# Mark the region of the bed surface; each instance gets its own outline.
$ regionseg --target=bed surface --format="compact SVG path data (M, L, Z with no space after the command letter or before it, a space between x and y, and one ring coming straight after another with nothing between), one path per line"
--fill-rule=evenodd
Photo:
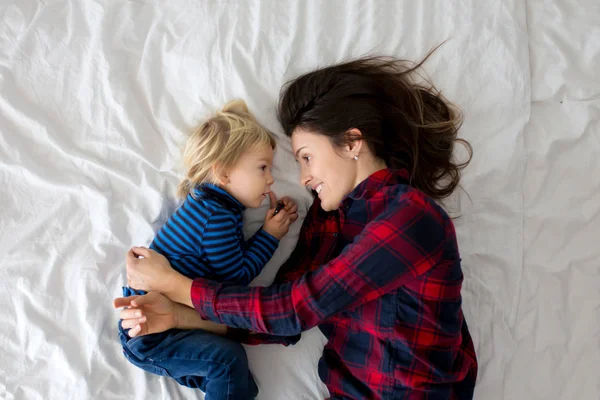
M449 40L426 64L427 75L464 111L465 122L460 134L474 145L475 156L464 174L463 189L445 203L454 216L465 270L463 304L480 363L476 400L600 399L600 245L600 6L593 0L533 1L351 1L305 2L4 0L0 6L0 196L0 399L197 399L200 393L133 368L123 359L116 335L117 312L110 305L124 281L124 254L131 245L146 245L177 206L174 190L180 176L179 149L191 127L230 99L243 97L261 122L278 135L274 192L295 198L303 218L311 199L298 182L298 170L274 114L281 84L305 71L367 53L417 60L442 41ZM314 328L294 347L267 345L247 348L262 400L322 399L328 394L315 369L325 338ZM293 248L301 225L297 222L255 284L268 285ZM246 234L259 227L267 206L247 213Z

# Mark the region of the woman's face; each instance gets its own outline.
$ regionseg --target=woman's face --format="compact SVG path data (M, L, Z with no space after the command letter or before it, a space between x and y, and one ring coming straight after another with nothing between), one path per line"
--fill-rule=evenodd
M291 135L292 149L301 167L301 184L306 186L316 191L321 201L321 207L326 211L337 210L342 199L352 191L356 185L358 163L354 159L353 149L335 148L326 136L314 133L298 128Z

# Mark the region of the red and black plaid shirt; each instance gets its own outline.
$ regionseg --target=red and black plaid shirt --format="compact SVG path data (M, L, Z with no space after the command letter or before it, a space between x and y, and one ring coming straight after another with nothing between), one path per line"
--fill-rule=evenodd
M317 325L328 340L319 364L319 374L334 399L471 399L476 379L477 363L472 341L462 312L460 291L463 278L454 227L447 215L437 204L420 192L408 186L406 171L386 169L372 175L353 190L336 212L322 212L318 198L311 208L303 226L297 247L278 275L277 283L269 287L246 287L221 284L203 279L194 280L191 294L193 304L202 317L234 327L286 337L296 335ZM253 340L264 342L264 335L259 335Z

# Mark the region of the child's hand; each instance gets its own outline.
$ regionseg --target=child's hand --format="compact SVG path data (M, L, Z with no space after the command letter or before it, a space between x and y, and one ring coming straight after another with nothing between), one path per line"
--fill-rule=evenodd
M294 201L290 198L286 196L279 201L283 203L285 211L290 215L291 224L292 223L293 223L297 220L298 216L297 211L298 211L298 207Z
M277 200L275 196L271 191L269 194L270 202L271 206L267 213L263 229L268 233L280 240L287 234L290 225L298 219L297 211L297 207L291 199L287 198L282 199L283 207L277 207ZM279 211L275 212L277 208Z

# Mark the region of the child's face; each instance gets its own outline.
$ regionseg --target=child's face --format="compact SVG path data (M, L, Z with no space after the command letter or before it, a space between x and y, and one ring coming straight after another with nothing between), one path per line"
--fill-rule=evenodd
M270 146L266 146L257 150L249 151L243 154L233 168L229 169L223 188L247 208L257 208L268 195L270 188L274 181L271 173L274 151Z

